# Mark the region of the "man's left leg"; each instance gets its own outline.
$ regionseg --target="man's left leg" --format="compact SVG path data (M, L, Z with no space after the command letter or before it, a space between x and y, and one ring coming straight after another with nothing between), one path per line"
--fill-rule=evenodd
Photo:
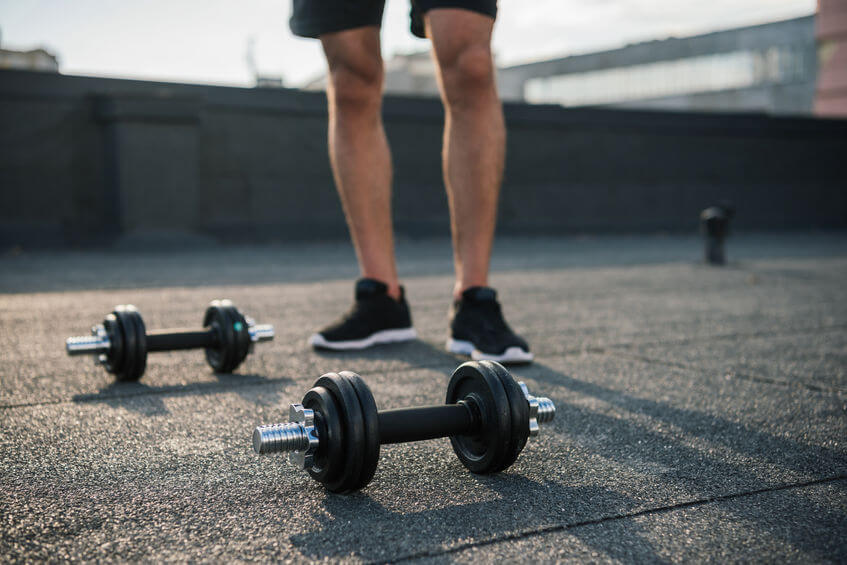
M488 275L505 154L505 129L501 104L497 93L495 71L490 45L494 19L478 12L454 8L434 8L425 13L424 19L427 35L432 41L445 113L443 160L444 176L450 210L456 277L448 348L455 353L471 354L474 359L488 359L507 362L529 362L533 358L525 341L511 330L503 318L495 291L488 287Z

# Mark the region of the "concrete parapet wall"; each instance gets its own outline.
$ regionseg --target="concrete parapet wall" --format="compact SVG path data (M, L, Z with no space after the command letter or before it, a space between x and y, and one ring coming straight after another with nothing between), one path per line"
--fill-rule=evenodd
M231 242L346 238L343 214L334 190L326 152L326 115L324 94L289 90L262 90L79 77L0 70L0 241L5 245L89 245L136 237L212 238ZM688 231L696 230L698 210L720 199L732 199L738 206L738 230L847 228L847 196L844 189L844 157L847 153L847 122L840 120L585 109L510 104L505 107L510 139L498 230L511 234ZM395 223L399 233L412 236L446 235L449 225L440 169L442 110L438 100L389 97L383 110L395 166Z

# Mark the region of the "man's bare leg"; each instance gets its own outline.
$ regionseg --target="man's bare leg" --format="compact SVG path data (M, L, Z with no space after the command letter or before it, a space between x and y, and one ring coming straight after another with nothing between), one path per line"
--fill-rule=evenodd
M490 46L494 20L482 14L460 9L435 9L428 12L425 18L427 33L432 41L446 116L443 155L444 175L450 209L456 276L454 296L457 300L465 289L477 286L487 286L490 259L495 228L498 199L505 158L505 129L501 103L497 92L493 60Z
M404 341L416 338L409 310L398 283L394 252L391 212L391 161L381 116L383 74L378 27L364 27L351 30L321 35L321 39L328 63L329 149L334 178L343 206L363 278L356 285L356 298L354 307L337 321L328 325L310 337L309 342L313 347L339 350L360 349L374 345Z
M504 318L494 290L488 287L488 276L505 155L505 128L501 104L497 93L493 60L490 45L494 19L468 10L443 8L430 10L425 16L426 30L432 42L445 109L445 124L443 157L444 175L450 209L456 279L447 350L470 355L473 359L515 363L531 362L533 357L525 340L511 330Z
M388 295L396 299L400 296L394 249L391 210L391 193L392 171L390 154L381 116L383 77L383 64L380 51L379 29L375 27L364 27L351 30L325 34L320 37L328 63L329 151L333 173L363 277L376 279L388 285Z

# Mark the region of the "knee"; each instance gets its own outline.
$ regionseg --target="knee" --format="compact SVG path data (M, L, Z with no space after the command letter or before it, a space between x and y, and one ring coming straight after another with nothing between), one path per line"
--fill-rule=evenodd
M439 58L445 98L447 103L453 107L460 107L479 102L495 91L495 71L490 47L486 44L469 46L459 50L451 57Z
M331 104L339 111L364 112L371 110L378 109L381 103L383 80L383 68L381 59L363 57L330 61L328 94Z

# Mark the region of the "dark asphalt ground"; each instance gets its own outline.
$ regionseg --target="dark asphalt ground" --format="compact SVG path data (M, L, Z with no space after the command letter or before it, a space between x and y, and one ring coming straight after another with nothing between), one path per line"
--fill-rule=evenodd
M330 495L281 456L256 457L249 441L254 425L279 420L323 372L353 369L366 377L381 409L442 402L448 376L464 360L443 351L451 283L449 241L400 242L398 253L420 341L361 353L315 354L304 343L311 330L349 307L356 270L349 246L325 244L147 252L5 253L0 263L0 560L381 561L804 562L846 562L847 554L847 234L738 235L729 244L731 264L721 269L699 265L699 240L683 236L499 240L493 277L510 323L530 340L538 362L513 370L535 393L555 400L558 414L505 474L482 477L467 473L445 439L384 447L375 479L363 492L350 496ZM152 355L141 383L117 385L88 359L65 356L64 337L84 333L118 303L136 303L150 328L198 326L207 301L228 296L245 312L276 326L276 341L259 347L235 375L212 374L199 351Z

